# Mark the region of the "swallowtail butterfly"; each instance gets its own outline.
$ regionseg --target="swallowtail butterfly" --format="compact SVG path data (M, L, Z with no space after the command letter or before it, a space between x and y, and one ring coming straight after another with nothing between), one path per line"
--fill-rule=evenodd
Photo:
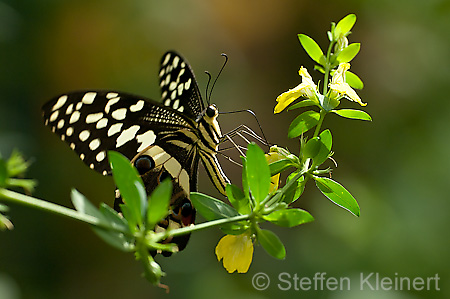
M195 222L195 212L189 200L190 191L197 191L197 173L199 161L203 163L209 177L220 193L225 194L225 187L228 181L219 164L216 155L222 136L217 120L218 111L215 105L207 106L203 103L195 77L188 63L176 52L168 52L162 57L159 75L163 103L158 103L140 96L120 92L95 90L63 94L43 105L43 115L46 125L73 149L85 164L104 175L111 174L106 155L107 150L117 151L128 157L137 169L143 179L147 193L151 193L163 178L170 177L174 185L171 203L171 214L157 225L157 230L173 227L185 227ZM180 251L186 246L189 236L182 236L166 241L177 243ZM116 199L113 207L119 212L122 201L116 189Z

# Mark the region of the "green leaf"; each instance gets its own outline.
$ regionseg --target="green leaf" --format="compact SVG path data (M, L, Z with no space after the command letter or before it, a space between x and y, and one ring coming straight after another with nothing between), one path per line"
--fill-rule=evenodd
M88 200L85 196L75 189L72 189L71 194L71 199L72 203L78 212L95 217L101 220L106 221L105 217L101 214L99 210Z
M294 138L299 136L306 132L317 125L320 117L320 113L310 110L312 111L307 111L303 113L294 119L290 125L288 132L288 137L290 138Z
M141 227L143 223L143 219L147 206L147 195L142 180L137 171L131 164L129 160L121 154L113 151L109 151L108 156L115 183L119 190L122 198L125 204L128 208L129 215L127 216L133 218L133 222L135 222Z
M134 246L134 238L131 237L119 232L94 227L95 233L110 245L122 251L128 252L133 250ZM128 230L129 229L127 221L121 216L113 209L109 206L101 202L99 210L106 220L112 226L120 228L124 230Z
M372 121L372 120L371 116L367 113L363 111L359 110L349 109L341 109L337 110L332 110L332 112L340 116L345 118L356 119L361 120Z
M251 193L257 204L258 204L268 195L270 187L270 171L265 155L263 151L260 147L253 143L248 145L248 149L246 153L247 161L247 177L249 186Z
M296 109L310 106L314 106L318 104L315 101L307 99L305 99L293 105L288 108L288 111Z
M331 150L332 144L332 138L331 131L328 129L327 129L323 131L319 134L319 137L323 145L329 150Z
M286 202L284 203L290 204L295 201L300 197L304 190L304 176L301 176L296 182L283 193L282 202ZM300 171L301 170L297 170L293 172L287 177L286 182L288 182L292 180Z
M363 89L364 85L361 79L355 74L349 71L348 70L345 74L346 78L346 83L348 83L352 88L359 89Z
M356 216L360 216L360 210L359 206L357 202L354 198L343 186L331 179L322 177L318 177L314 176L314 180L316 181L316 185L321 192L329 199L334 203L339 206L347 210Z
M250 204L248 198L246 198L244 193L241 189L236 186L232 184L228 184L225 189L228 199L232 205L239 213L244 214L248 214L252 211L251 210Z
M354 14L349 14L338 22L335 28L335 39L339 38L340 35L347 35L350 31L354 25L356 21L356 15Z
M133 241L128 239L121 233L94 227L93 229L96 234L105 242L109 245L113 247L122 251L127 252L133 251L134 247Z
M298 34L298 37L301 44L310 57L316 62L323 65L325 60L323 52L318 44L310 37L304 34Z
M357 55L360 50L360 43L353 43L349 45L341 51L339 53L337 57L336 58L339 63L344 63L349 62Z
M313 158L313 167L319 166L320 165L326 161L331 155L332 141L332 137L331 133L329 129L327 129L320 133L318 138L319 140L319 148L316 154Z
M264 219L282 227L292 227L300 225L314 220L313 216L308 212L304 210L300 209L285 209L283 210L277 210L267 215L263 216Z
M205 219L209 221L214 220L236 216L240 215L234 208L219 200L204 194L195 192L191 192L190 197L192 203L197 210Z
M148 201L147 212L147 224L146 228L151 229L169 213L169 203L171 198L172 192L172 183L170 179L166 179L158 185L149 197Z
M276 234L271 231L263 229L258 229L257 232L257 238L262 247L263 247L268 254L278 259L284 259L286 255L285 247Z
M15 150L12 151L10 158L6 161L7 165L8 175L10 177L14 177L25 173L30 164L29 162L25 161L22 155L19 151Z
M288 159L282 159L269 164L270 174L270 176L273 176L293 166L292 162Z
M304 158L313 158L317 155L319 151L321 146L321 142L319 138L320 137L316 137L307 141L307 142L302 150L302 155L303 153Z
M128 226L131 232L135 232L138 230L137 225L138 227L137 219L133 216L135 215L131 213L129 208L130 207L125 204L121 204L120 206L121 212L126 220L128 224Z
M247 176L247 161L246 157L243 157L241 156L243 170L242 168L242 189L247 200L250 202L249 188Z
M6 181L8 177L8 172L7 168L6 163L3 159L0 158L0 187L4 187L6 185Z
M76 190L74 188L71 193L71 199L73 204L78 212L98 218L102 223L108 224L112 227L117 226L115 227L127 228L125 223L121 220L116 212L109 208L112 212L107 210L106 205L102 206L101 210L97 209L86 197ZM130 251L132 248L132 240L128 239L121 233L115 231L93 226L93 229L96 234L107 243L112 246L120 250L125 251Z
M120 228L120 229L124 230L128 230L128 225L126 219L122 216L116 211L108 205L104 203L101 203L100 206L99 210L100 212L109 223L114 227Z

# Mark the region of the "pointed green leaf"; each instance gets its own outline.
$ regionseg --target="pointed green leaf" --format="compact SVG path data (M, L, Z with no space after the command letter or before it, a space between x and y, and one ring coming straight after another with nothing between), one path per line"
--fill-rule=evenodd
M115 248L125 252L129 252L133 250L134 249L134 245L132 241L128 239L121 233L94 227L93 229L96 234L104 241L111 246Z
M299 136L306 132L317 125L320 117L320 113L310 110L312 111L307 111L303 113L294 119L290 125L288 132L288 137L290 138L294 138Z
M121 220L114 216L113 217L113 212L109 211L103 205L100 210L95 207L86 197L79 192L73 188L71 195L71 199L73 204L77 210L81 213L88 215L93 216L97 218L102 222L106 224L107 223L112 227L119 227L126 228L125 223ZM96 234L107 243L112 246L120 250L124 251L128 251L132 250L132 240L127 239L123 234L115 231L93 226L93 229Z
M257 238L259 242L268 254L278 259L284 259L286 255L285 247L276 234L271 231L263 229L258 229L257 232Z
M273 223L280 226L287 227L292 227L300 225L314 220L313 216L308 212L304 210L300 209L292 208L294 209L289 209L277 210L263 217L264 219Z
M102 214L100 212L85 196L75 189L72 189L71 194L71 199L72 203L78 212L88 215L93 216L102 220L106 220Z
M316 62L320 64L323 64L324 60L323 58L324 56L323 52L318 44L310 37L304 34L298 34L298 38L299 38L301 44L310 57Z
M295 201L300 197L304 190L305 185L304 184L304 176L302 176L283 193L282 202L284 202L288 204L290 204ZM286 182L288 182L292 180L300 171L301 170L297 170L293 172L287 177Z
M362 80L355 74L349 71L348 70L345 74L346 78L346 83L348 83L352 88L359 89L363 89L364 85Z
M321 143L319 137L315 137L307 141L307 142L302 150L302 155L303 153L304 158L314 158L318 153L320 149L321 145Z
M270 175L273 176L291 167L292 167L292 163L290 160L286 159L282 159L269 164L270 171Z
M268 195L270 187L270 170L264 153L260 147L253 143L248 145L248 149L246 153L247 163L247 177L249 186L251 193L257 204L258 204Z
M313 158L313 166L315 167L320 165L326 161L330 156L332 153L331 154L332 142L332 137L331 133L329 129L327 129L320 133L318 138L320 143L319 144L319 148L316 154Z
M371 116L367 113L363 111L359 110L349 109L341 109L337 110L332 110L332 112L340 116L345 118L356 119L361 120L372 121L372 120Z
M336 59L340 63L344 63L349 62L357 55L360 50L360 43L353 43L349 45L341 51L339 53Z
M322 177L312 177L316 180L316 185L321 192L329 199L334 203L339 206L349 211L356 216L360 216L360 210L359 206L357 202L354 198L343 186L331 179Z
M236 186L232 184L228 184L225 189L228 199L232 205L239 213L244 214L248 214L252 211L251 210L250 204L248 198L246 198L244 193L241 189Z
M288 111L296 109L310 106L314 106L318 104L315 101L311 100L305 99L293 105L288 108Z
M128 226L131 232L135 233L138 229L138 225L137 220L135 216L135 214L131 213L129 208L130 207L125 204L121 204L120 207L121 212L126 220L128 224Z
M166 179L158 185L149 197L148 201L147 212L147 229L151 229L169 213L169 203L171 198L172 192L172 182L170 179Z
M140 227L143 223L143 218L145 214L147 206L147 195L142 180L137 171L131 164L129 160L121 154L113 151L109 151L108 156L115 183L119 190L122 198L124 202L128 207L129 216L134 218Z
M341 35L347 35L348 31L349 33L356 21L356 15L354 14L349 14L338 22L335 28L335 36L336 40Z
M128 225L126 220L123 216L119 215L119 213L105 203L101 203L100 206L99 210L101 213L110 224L114 227L120 228L124 230L128 230Z
M26 171L30 164L30 162L26 161L25 160L20 152L14 149L9 158L6 162L6 167L8 172L8 176L10 177L14 177L24 173Z
M219 200L204 194L195 192L191 192L190 197L192 203L197 211L208 221L220 219L234 216L238 216L239 214L234 208L227 204Z
M332 138L331 131L328 129L327 129L323 131L319 134L319 137L324 146L329 150L331 150L332 144Z
M246 157L242 157L241 155L242 165L242 189L247 200L250 202L249 188L247 176L247 161Z

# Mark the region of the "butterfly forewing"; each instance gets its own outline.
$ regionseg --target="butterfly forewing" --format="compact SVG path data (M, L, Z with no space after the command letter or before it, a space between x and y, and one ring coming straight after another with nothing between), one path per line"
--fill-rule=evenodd
M107 150L119 151L134 163L143 157L141 165L136 165L146 186L146 190L149 195L164 178L170 177L174 185L171 204L171 214L159 224L159 228L186 226L194 222L195 212L190 204L189 193L197 190L197 173L199 161L202 160L209 177L220 192L225 193L225 186L228 181L216 158L217 149L221 135L217 120L217 112L215 106L211 105L206 109L201 97L194 75L190 67L181 56L174 52L167 52L162 58L159 76L162 96L162 104L135 95L112 91L88 91L67 93L55 98L43 106L43 113L45 124L74 150L85 164L104 175L111 174L106 155ZM186 246L188 236L172 240L179 244L180 250ZM114 206L118 211L122 200L118 192Z
M136 96L124 93L101 91L89 91L87 92L76 92L62 95L44 105L44 119L46 124L70 146L89 167L105 175L109 173L109 167L106 157L106 150L114 150L122 153L130 159L143 150L157 141L159 132L173 130L189 126L189 122L182 116L158 103Z
M196 121L200 115L201 116L205 109L195 78L194 74L189 65L181 56L174 52L168 52L162 57L160 71L159 75L162 101L164 105L184 113L188 117Z

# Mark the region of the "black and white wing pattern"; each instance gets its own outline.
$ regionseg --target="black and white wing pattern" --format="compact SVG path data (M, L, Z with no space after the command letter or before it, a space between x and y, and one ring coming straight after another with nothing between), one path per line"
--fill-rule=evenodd
M159 76L162 96L162 104L142 97L122 92L97 90L69 93L58 96L43 106L43 115L45 124L74 150L85 164L104 175L111 174L106 155L107 150L115 150L129 158L142 176L147 192L151 193L163 178L170 177L174 184L171 207L172 213L159 224L163 229L173 225L186 226L195 221L195 211L190 204L189 193L197 190L197 178L198 164L201 159L214 185L223 195L228 180L222 170L216 156L218 145L222 136L217 120L218 112L214 104L206 107L202 101L194 75L186 61L176 52L167 52L162 58ZM189 236L169 241L178 243L180 251L185 247ZM118 195L114 206L117 210L122 200Z

